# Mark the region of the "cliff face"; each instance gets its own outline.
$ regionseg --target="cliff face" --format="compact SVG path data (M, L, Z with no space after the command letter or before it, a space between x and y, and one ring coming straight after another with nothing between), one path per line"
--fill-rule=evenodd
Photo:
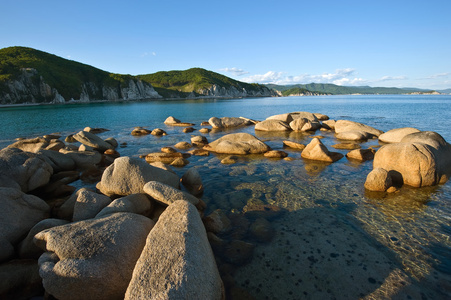
M127 86L122 85L112 86L91 82L84 82L79 89L79 93L75 94L70 97L64 98L57 89L46 83L43 77L39 75L37 70L29 68L22 69L20 75L13 80L6 81L3 88L0 91L0 104L42 103L65 103L71 100L79 100L83 102L88 102L94 100L133 100L157 98L162 98L153 88L150 84L137 79L130 79Z
M235 98L236 97L276 97L280 95L275 91L263 86L258 87L260 88L248 89L245 88L239 89L233 86L227 87L222 87L218 85L214 84L208 89L202 89L195 91L199 94L204 96L213 97Z

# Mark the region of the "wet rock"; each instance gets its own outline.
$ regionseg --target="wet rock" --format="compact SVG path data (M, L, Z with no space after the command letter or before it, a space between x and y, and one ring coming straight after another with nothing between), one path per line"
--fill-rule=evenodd
M129 213L117 213L106 217L87 220L56 227L42 231L35 236L35 243L47 252L42 255L39 260L40 274L46 292L59 299L67 299L69 294L71 299L122 299L132 276L134 266L144 248L146 236L154 225L153 221L140 215Z
M162 162L166 164L170 164L174 162L176 159L181 158L186 158L190 157L190 154L177 152L173 152L175 153L151 153L147 154L145 158L146 162L150 163L157 162Z
M410 127L406 127L402 128L398 128L390 130L384 133L379 136L379 141L386 143L399 143L408 134L420 132L418 129Z
M142 193L145 184L150 181L159 181L175 188L179 188L179 180L178 176L170 172L150 165L144 161L139 159L127 157L120 157L115 160L113 164L106 168L102 176L101 181L97 184L97 188L105 195L117 195L124 196L136 193Z
M76 143L77 141L77 140L73 138L73 134L69 134L71 135L68 135L65 139L66 142L71 143Z
M231 230L232 229L231 224L231 222L227 216L221 209L217 209L207 216L203 218L203 222L207 231L208 232L212 232L216 234L221 233L225 233Z
M226 128L230 128L250 125L250 121L241 118L231 117L225 117L221 118L211 117L208 122L212 127L213 128L219 129Z
M144 193L145 193L155 200L162 204L169 205L178 200L186 201L191 203L196 206L200 200L198 198L190 194L163 183L155 181L149 181L144 185L143 189Z
M170 163L171 166L178 167L183 167L189 164L189 161L183 158L179 157L180 158L177 158Z
M335 132L338 134L343 132L354 131L358 131L366 133L372 136L376 136L377 137L379 136L384 132L364 124L356 122L345 120L337 120L335 124Z
M14 248L29 231L34 226L39 222L49 216L50 208L47 203L38 197L26 194L17 189L9 188L0 188L0 218L1 222L0 241L0 262L11 258L14 254Z
M255 246L255 245L250 243L239 240L233 240L226 247L224 252L224 256L227 261L232 264L240 266L245 264L249 262L252 258Z
M307 159L328 162L334 162L342 158L344 156L340 153L334 152L330 152L324 144L318 138L314 138L306 147L301 154L302 157Z
M206 150L200 149L195 149L187 152L190 154L196 156L209 156L210 154L210 152Z
M271 148L257 138L250 134L246 133L235 133L226 135L218 139L203 148L206 150L219 153L232 154L255 154L267 152Z
M302 144L291 141L286 140L284 141L283 142L283 146L286 147L292 148L295 149L304 150L306 146Z
M35 189L48 183L53 171L52 167L40 156L32 153L26 152L16 148L5 148L0 151L0 186L21 189L24 193Z
M364 161L373 160L374 158L375 151L372 149L356 149L347 153L346 156L348 159L352 159L360 161Z
M86 127L82 130L88 132L95 134L97 134L109 131L108 129L102 128L96 128Z
M117 159L116 158L120 157L120 153L113 149L109 149L104 152L104 155L108 156L113 159Z
M183 129L183 133L190 133L195 131L196 130L192 127L187 127Z
M160 149L161 152L166 153L175 153L177 152L174 148L170 147L164 147Z
M33 226L24 240L19 244L18 249L19 256L24 259L25 258L38 259L43 252L43 250L36 246L33 241L35 235L40 232L46 229L52 228L58 226L64 225L69 223L69 221L60 219L50 218L49 219L45 219L39 222L34 226ZM37 263L36 263L36 267L38 270Z
M136 194L133 194L123 197L116 199L109 204L98 213L95 217L97 218L106 216L114 213L121 212L125 212L139 214L145 216L150 215L152 208L152 203L146 194L140 193Z
M289 123L290 128L294 131L306 131L308 130L303 130L304 124L305 126L308 122L309 124L309 120L305 118L301 118L294 120ZM310 127L309 125L308 127Z
M181 150L186 150L192 147L192 145L190 143L186 142L180 142L176 144L175 143L174 147Z
M181 182L186 189L193 195L197 196L202 194L204 189L204 188L201 177L199 173L196 168L191 168L181 177Z
M243 208L243 212L244 212L246 217L248 217L252 219L260 218L261 217L270 220L277 218L281 216L285 213L284 209L274 205L264 204L257 204L249 203Z
M229 155L231 156L228 156L222 159L221 162L223 164L233 164L237 162L238 158L239 157L235 156Z
M144 128L142 127L136 127L132 130L131 135L136 136L140 136L147 135L151 134L152 131Z
M383 192L390 188L393 184L392 179L388 171L381 168L375 168L369 173L365 182L364 186L367 190L374 191Z
M111 199L105 195L99 194L84 188L81 188L77 193L77 198L74 204L74 211L72 219L74 222L94 218L100 211L111 203Z
M85 145L93 148L102 152L108 149L113 149L113 147L110 143L106 142L96 135L92 133L83 131L81 131L74 135L73 134L73 138L77 140L79 142Z
M202 128L198 131L201 133L205 133L203 134L211 132L211 129L207 128Z
M203 123L202 121L200 125L203 126L210 126L209 122L208 121L204 121Z
M222 283L204 227L196 208L191 204L185 201L176 201L166 209L147 238L146 245L135 267L131 280L124 299L224 299L224 292Z
M191 138L191 142L193 146L202 147L208 144L208 141L206 137L202 136L192 136Z
M264 152L264 157L271 158L276 158L281 159L286 157L289 155L286 152L278 150L272 150L265 153Z
M157 128L151 131L151 135L158 136L163 136L168 134L163 130L159 128Z
M362 147L359 144L355 143L341 143L330 146L336 149L340 149L351 150L359 149Z
M255 130L266 131L290 131L292 130L288 124L282 121L273 119L269 119L271 120L265 120L255 125Z
M275 234L275 232L270 223L265 219L261 217L257 219L250 225L249 232L253 238L260 242L270 242L273 238Z

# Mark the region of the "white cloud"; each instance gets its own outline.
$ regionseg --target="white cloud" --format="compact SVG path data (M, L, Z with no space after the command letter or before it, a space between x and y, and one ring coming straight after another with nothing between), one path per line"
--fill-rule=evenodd
M239 69L234 67L232 68L225 68L218 70L224 72L231 73L236 76L241 76L249 73L249 72L242 70L244 69Z
M438 73L440 74L436 74L426 77L426 79L433 79L447 77L451 74L449 73Z
M405 80L408 78L405 76L384 76L374 82L378 82L391 81L400 80Z
M334 73L312 74L303 74L295 76L284 75L284 72L280 72L270 71L264 74L259 74L246 77L246 78L241 79L246 82L267 83L271 83L283 85L294 84L321 83L331 83L339 85L360 85L366 83L367 81L361 78L353 77L356 69L348 68L343 69L337 69Z
M140 55L142 57L150 56L148 55L156 56L156 52L145 52Z

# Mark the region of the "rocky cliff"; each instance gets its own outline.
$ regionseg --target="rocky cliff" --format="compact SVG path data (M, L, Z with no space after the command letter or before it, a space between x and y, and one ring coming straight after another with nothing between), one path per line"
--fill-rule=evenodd
M78 100L83 102L87 102L95 100L136 100L143 99L162 98L153 88L150 84L137 79L131 79L126 83L110 85L88 81L79 86L78 92L64 98L56 88L49 85L36 69L30 68L24 68L18 76L12 80L4 81L3 87L0 91L0 104L42 103L65 103L72 100Z
M241 88L241 89L231 86L226 87L217 85L218 84L214 84L208 89L200 89L196 91L199 95L211 97L237 98L242 97L275 97L280 95L277 92L273 90L263 86L257 89L251 89Z

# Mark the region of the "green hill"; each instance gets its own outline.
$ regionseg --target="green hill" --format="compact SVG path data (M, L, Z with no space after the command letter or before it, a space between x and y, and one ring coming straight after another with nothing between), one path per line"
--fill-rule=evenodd
M330 93L321 92L309 90L305 88L295 87L294 87L287 90L282 91L282 95L284 96L299 95L313 96L322 95L330 95Z
M189 95L200 96L221 96L221 92L216 89L223 86L227 91L223 91L224 97L228 94L231 96L245 96L246 93L250 95L258 95L260 92L269 96L271 92L265 86L257 84L250 84L238 81L217 73L200 68L192 68L184 71L163 71L151 74L141 75L137 75L140 79L151 84L159 93L165 97L181 96L185 97Z
M8 90L7 82L19 80L24 76L28 77L32 83L38 84L42 81L53 89L57 90L60 95L66 99L80 99L83 84L88 82L100 87L120 88L126 86L133 76L127 75L112 74L88 65L62 58L52 54L30 48L22 47L11 47L0 49L0 92L6 93ZM90 96L98 99L102 99L102 89ZM46 97L35 95L36 102L46 102Z
M284 94L289 90L295 88L305 89L314 93L327 94L337 95L356 94L404 94L422 92L428 93L433 91L427 90L411 89L407 88L403 89L397 88L375 87L363 86L341 86L333 84L327 84L311 83L309 84L285 85L281 85L267 84L266 86L273 89L280 91Z

